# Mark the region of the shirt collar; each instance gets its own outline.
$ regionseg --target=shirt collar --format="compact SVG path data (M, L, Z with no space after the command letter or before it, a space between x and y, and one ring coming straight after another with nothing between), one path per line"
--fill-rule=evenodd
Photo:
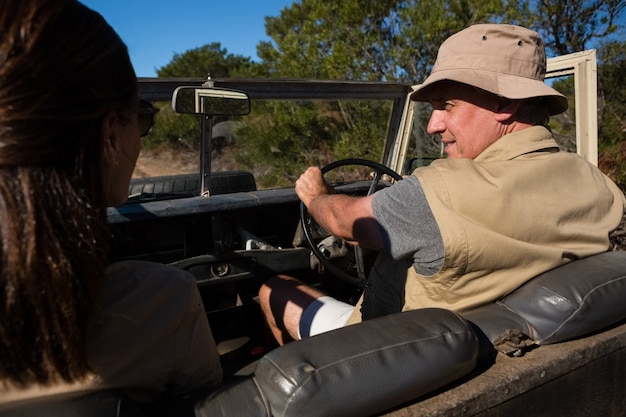
M550 130L543 126L533 126L516 132L505 135L496 141L474 159L478 162L487 162L499 160L511 160L525 154L542 150L550 152L559 152L559 147Z

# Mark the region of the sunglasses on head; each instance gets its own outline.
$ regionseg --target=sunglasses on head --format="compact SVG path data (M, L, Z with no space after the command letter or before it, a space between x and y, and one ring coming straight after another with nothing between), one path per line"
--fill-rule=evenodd
M158 113L159 109L150 102L143 99L139 99L138 113L137 117L140 136L146 136L151 130L154 125L155 121L156 114Z

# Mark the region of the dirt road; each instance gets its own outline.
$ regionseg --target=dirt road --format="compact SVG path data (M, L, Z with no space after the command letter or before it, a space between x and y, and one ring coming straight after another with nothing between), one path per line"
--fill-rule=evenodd
M133 178L139 178L197 173L199 172L199 163L197 153L180 151L142 151L140 155L133 173Z

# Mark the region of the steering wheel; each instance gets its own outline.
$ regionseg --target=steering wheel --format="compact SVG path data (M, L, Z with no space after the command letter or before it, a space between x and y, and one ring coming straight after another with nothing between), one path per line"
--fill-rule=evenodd
M362 248L353 245L357 269L357 277L352 276L345 271L333 264L329 258L323 253L315 242L311 228L314 221L308 213L306 206L301 201L300 206L300 219L305 238L312 251L317 258L331 274L340 279L351 284L361 287L366 283L367 279L365 272L363 253ZM350 158L333 162L320 169L323 175L331 170L344 166L350 165L365 166L374 169L374 175L368 191L367 195L373 194L377 189L381 178L384 173L396 180L402 180L402 176L398 174L388 167L379 163L369 160L354 158ZM344 245L349 245L345 241Z

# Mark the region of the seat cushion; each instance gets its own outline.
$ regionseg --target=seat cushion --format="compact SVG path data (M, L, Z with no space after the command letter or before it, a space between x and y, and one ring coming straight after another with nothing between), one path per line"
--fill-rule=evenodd
M460 378L474 369L478 355L478 342L475 334L467 322L457 314L448 310L432 308L394 314L335 330L289 344L266 354L258 363L254 377L268 400L273 417L302 416L356 416L371 415L421 396Z

